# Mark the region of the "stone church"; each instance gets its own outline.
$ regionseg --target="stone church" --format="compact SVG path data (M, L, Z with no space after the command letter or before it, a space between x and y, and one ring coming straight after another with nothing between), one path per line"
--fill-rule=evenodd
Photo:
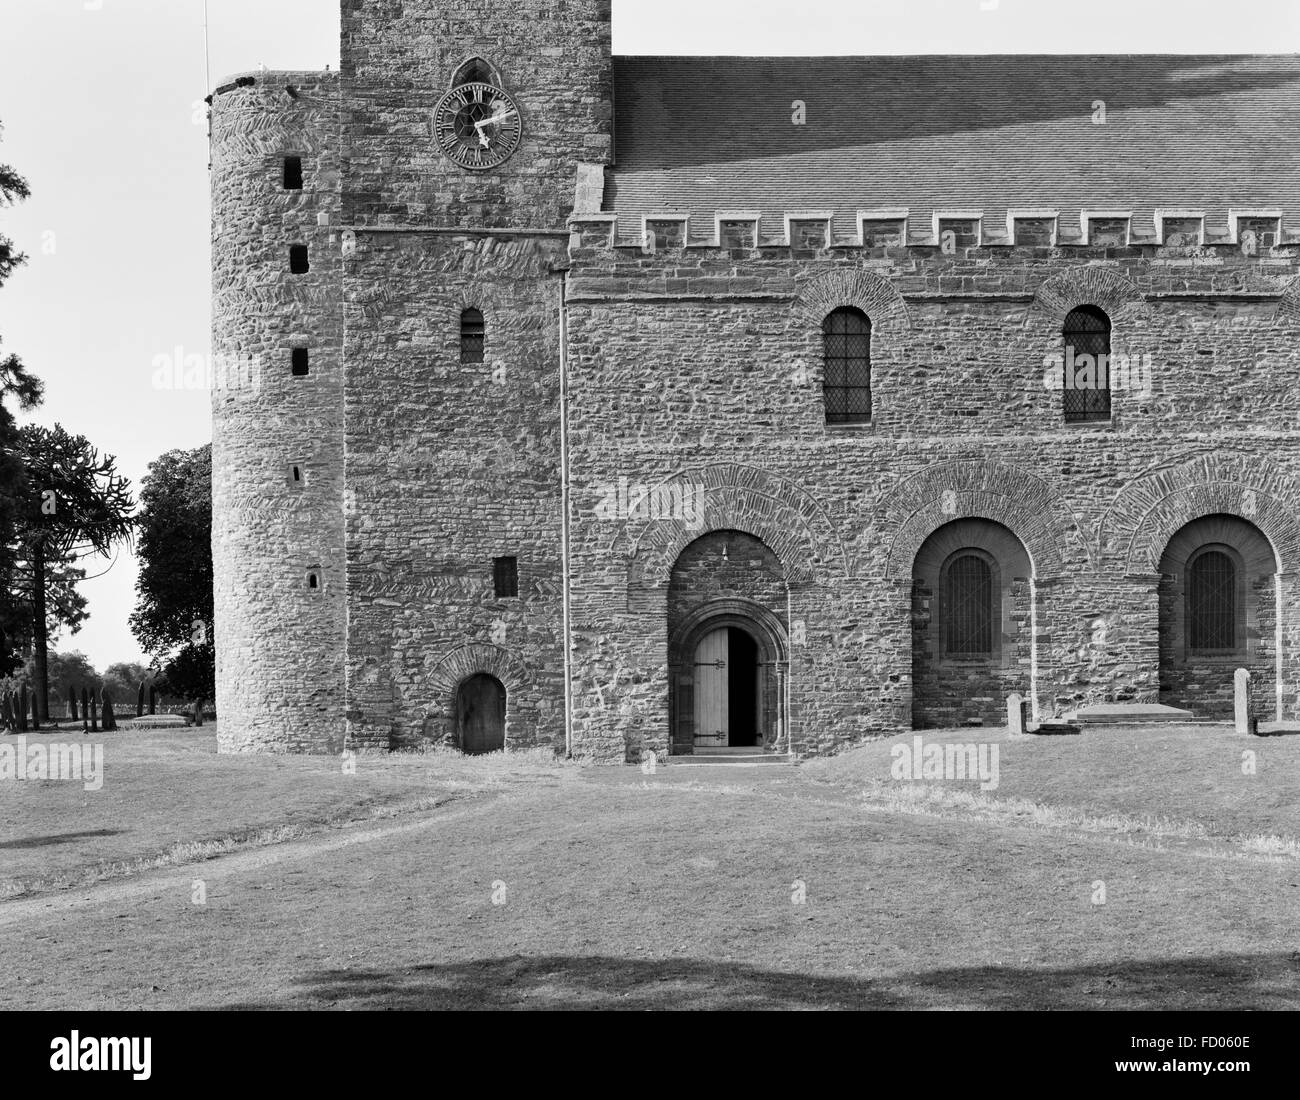
M640 57L612 55L609 0L343 0L340 72L258 72L230 79L212 94L215 619L223 751L382 751L443 742L471 752L542 745L610 763L721 749L814 755L901 730L1003 723L1008 692L1026 695L1038 720L1101 702L1168 703L1207 718L1231 713L1233 670L1251 669L1261 718L1296 718L1300 672L1300 58L1284 56Z

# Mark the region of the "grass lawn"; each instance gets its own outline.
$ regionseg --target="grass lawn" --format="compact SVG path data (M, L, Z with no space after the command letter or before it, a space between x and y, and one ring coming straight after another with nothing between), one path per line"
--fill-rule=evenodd
M338 786L337 760L215 757L208 748L140 741L138 766L147 765L147 744L173 769L136 780L135 797L165 810L170 829L221 822L161 789L184 775L195 792L262 826L301 812L328 815L444 793L458 802L186 866L167 866L96 888L0 902L0 1007L85 1008L460 1008L881 1007L908 1008L1300 1008L1300 858L1227 842L1240 833L1276 836L1295 831L1286 782L1260 768L1257 808L1223 777L1205 776L1170 756L1226 753L1240 742L1203 727L1165 734L1130 752L1128 731L1002 744L1001 786L978 803L947 787L944 799L891 804L887 742L798 768L696 769L575 768L506 758L389 758L357 761L363 786ZM1200 831L1153 828L1136 845L1127 820L1147 810L1167 822L1214 824ZM26 835L56 835L57 811L30 801ZM1293 748L1280 740L1255 743L1279 773ZM1063 809L1056 820L1013 812L1027 798ZM1143 782L1125 771L1149 756L1167 761ZM139 801L114 810L125 829ZM988 738L990 732L965 730L954 739ZM150 849L145 826L136 848Z
M99 791L85 791L79 782L29 781L0 783L0 898L82 884L152 866L212 855L241 844L275 842L331 825L414 810L506 786L521 779L563 774L564 770L536 755L473 760L450 751L407 756L367 755L356 757L354 774L346 774L340 757L217 755L215 724L202 727L120 731L83 736L69 731L27 734L28 741L87 741L104 745L104 783Z
M837 787L853 788L879 796L896 798L901 784L890 776L895 745L911 746L916 735L926 743L990 743L999 749L999 783L979 800L1010 804L1032 802L1061 811L1068 809L1140 832L1139 825L1171 838L1181 835L1232 838L1272 837L1300 844L1300 736L1244 737L1233 734L1232 727L1197 725L1151 729L1124 727L1086 731L1081 735L1009 737L1005 730L971 728L911 733L874 742L836 757L808 761L804 774ZM980 783L964 780L925 781L923 788L980 794ZM1243 768L1243 753L1253 753L1252 770Z

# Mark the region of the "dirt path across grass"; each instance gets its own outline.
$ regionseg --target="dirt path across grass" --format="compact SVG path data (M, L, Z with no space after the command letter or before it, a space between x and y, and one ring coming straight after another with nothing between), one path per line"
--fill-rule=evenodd
M280 864L315 858L356 845L408 837L484 814L496 796L482 796L454 803L455 808L439 807L422 813L416 820L376 827L356 825L338 827L307 838L243 850L158 871L149 871L76 889L0 902L0 930L10 929L30 921L77 910L169 893L188 896L196 879L201 879L208 888L225 878L253 873Z

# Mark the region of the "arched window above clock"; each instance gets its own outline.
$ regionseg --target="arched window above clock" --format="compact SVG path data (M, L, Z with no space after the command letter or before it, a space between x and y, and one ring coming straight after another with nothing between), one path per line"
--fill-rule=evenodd
M487 61L480 57L471 57L462 63L455 71L450 86L454 88L469 83L486 83L498 88L502 86L499 73Z

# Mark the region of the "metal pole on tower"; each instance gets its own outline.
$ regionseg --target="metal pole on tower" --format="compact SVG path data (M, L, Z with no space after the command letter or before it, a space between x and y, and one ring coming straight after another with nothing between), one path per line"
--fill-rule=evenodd
M208 0L203 0L204 20L205 68L205 93L210 94L212 90L211 79L210 56L210 43L208 13Z
M212 148L212 113L211 104L213 91L211 77L209 20L208 0L203 0L205 72L205 99L208 105L208 109L206 113L207 125L207 135L209 143L209 169L211 168Z

